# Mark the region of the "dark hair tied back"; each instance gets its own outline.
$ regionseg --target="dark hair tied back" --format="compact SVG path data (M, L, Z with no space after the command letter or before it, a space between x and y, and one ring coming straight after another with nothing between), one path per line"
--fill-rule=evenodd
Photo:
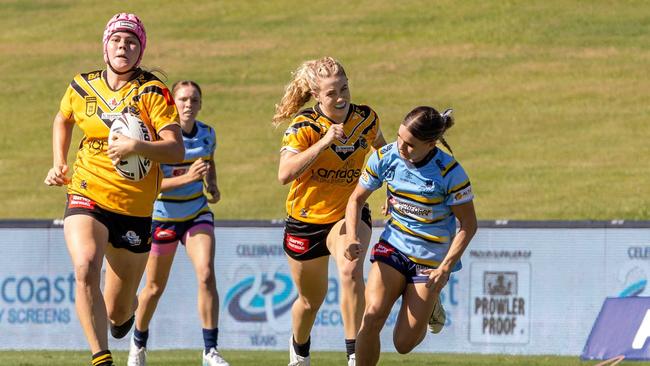
M454 117L450 114L454 111L450 108L445 110L442 114L432 107L425 106L421 106L415 108L407 115L402 123L409 131L416 138L423 141L440 141L449 151L453 153L450 147L445 140L443 136L447 129L451 128L454 124Z

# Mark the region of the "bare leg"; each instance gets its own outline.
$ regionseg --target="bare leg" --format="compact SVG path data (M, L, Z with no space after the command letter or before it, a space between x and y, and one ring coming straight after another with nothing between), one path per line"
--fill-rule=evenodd
M340 303L344 329L344 334L346 339L355 339L360 328L365 306L365 300L364 296L365 286L363 276L363 266L371 234L371 229L363 223L359 227L359 235L362 246L360 256L353 261L348 260L344 255L346 241L345 234L345 220L341 220L335 224L327 238L327 242L328 248L334 259L337 265L340 283Z
M91 216L83 215L73 215L67 217L64 222L64 234L70 256L73 264L76 282L75 295L75 306L80 323L93 354L108 349L107 332L107 316L105 303L100 288L101 271L104 254L108 241L108 229Z
M107 267L104 291L106 306L108 317L112 324L120 325L127 321L134 313L137 307L137 300L136 293L148 259L148 253L134 253L122 248L116 248L109 246L106 251Z
M380 353L380 332L386 321L395 302L403 292L406 284L404 276L392 267L382 262L373 263L369 274L366 292L366 306L360 331L357 336L356 349L356 366L372 365L376 365L379 359Z
M186 245L187 252L193 264L197 278L198 288L198 309L203 328L208 329L213 329L217 327L218 323L219 302L214 267L215 245L214 235L213 231L201 229L188 237Z
M434 302L438 299L439 293L434 293L431 289L427 288L424 283L419 283L415 284L407 284L399 314L394 328L393 339L396 350L400 353L404 354L413 350L417 345L421 343L426 334L428 325L428 320L431 314Z
M140 331L147 331L151 320L153 316L158 303L166 287L174 258L175 252L164 255L159 255L150 253L146 267L146 283L138 296L139 304L136 313L136 328Z
M303 344L307 342L318 311L326 295L328 284L328 266L329 256L324 256L319 258L303 261L298 261L288 257L289 266L291 271L292 277L297 287L299 294L292 307L292 327L294 340L299 344Z

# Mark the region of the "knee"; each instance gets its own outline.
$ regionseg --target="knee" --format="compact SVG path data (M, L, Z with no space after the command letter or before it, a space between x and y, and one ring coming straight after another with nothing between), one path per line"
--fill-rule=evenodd
M401 354L406 354L410 352L420 343L421 339L415 339L412 333L408 332L395 332L393 341L396 351Z
M374 330L378 332L382 329L388 317L388 313L384 312L377 308L372 307L368 307L365 311L363 317L363 327L368 330Z
M317 313L321 305L324 300L324 296L323 298L310 298L303 296L299 296L297 300L296 301L297 304L302 307L303 311L307 312L308 313Z
M208 288L216 288L216 282L214 272L210 266L203 266L196 269L196 274L199 287Z
M364 285L363 276L363 268L361 264L357 262L348 262L340 266L339 271L339 276L342 286L355 286Z
M414 347L407 344L404 344L399 342L395 342L394 345L397 352L401 354L406 354L410 352L411 352Z
M160 285L157 283L151 282L153 283L147 283L146 288L146 292L151 298L158 299L161 297L164 291L165 287Z
M74 267L75 279L77 288L83 288L95 286L99 286L101 275L101 267L90 262L86 262L81 264L76 264Z
M115 302L109 303L107 302L106 307L107 305L107 315L110 320L116 325L120 325L130 318L133 314L133 308L132 303L124 304L116 304Z

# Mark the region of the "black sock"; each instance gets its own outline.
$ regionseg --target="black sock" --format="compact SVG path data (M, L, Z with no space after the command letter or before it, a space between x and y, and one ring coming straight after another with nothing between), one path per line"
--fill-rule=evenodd
M146 347L148 339L149 334L148 330L144 331L137 330L137 325L134 329L133 338L134 344L139 348Z
M117 339L120 339L127 335L134 322L135 318L135 315L132 315L127 321L120 325L112 325L111 323L110 329L112 336Z
M302 357L307 357L309 356L310 344L310 336L305 344L297 344L295 340L296 339L292 337L292 341L294 349L297 355L301 356Z
M207 329L203 328L202 330L204 342L205 353L207 354L210 350L212 348L217 348L218 330L218 326L217 328L211 329Z
M349 356L355 353L356 339L345 339L346 350L348 358L349 360Z
M91 361L93 366L113 366L113 361L111 353L109 350L105 350L95 353L92 357L92 361Z

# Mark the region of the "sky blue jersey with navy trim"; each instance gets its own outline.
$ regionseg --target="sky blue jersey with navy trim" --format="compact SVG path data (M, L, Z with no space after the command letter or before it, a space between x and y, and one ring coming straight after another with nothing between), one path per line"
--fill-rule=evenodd
M160 221L184 221L192 219L203 213L210 211L207 200L203 190L203 181L199 180L165 192L161 192L154 204L153 219ZM197 159L201 158L206 161L210 161L217 145L214 129L202 122L196 120L194 129L187 135L184 131L182 135L185 148L185 155L182 163L172 164L160 164L165 179L186 174L190 167Z
M379 189L386 181L390 217L380 238L388 242L417 263L437 267L445 257L456 232L456 220L450 206L466 203L474 199L469 179L464 170L451 155L437 148L423 161L415 165L403 159L399 154L397 142L385 146L371 155L358 183L369 190ZM462 267L459 260L452 271L457 271Z

